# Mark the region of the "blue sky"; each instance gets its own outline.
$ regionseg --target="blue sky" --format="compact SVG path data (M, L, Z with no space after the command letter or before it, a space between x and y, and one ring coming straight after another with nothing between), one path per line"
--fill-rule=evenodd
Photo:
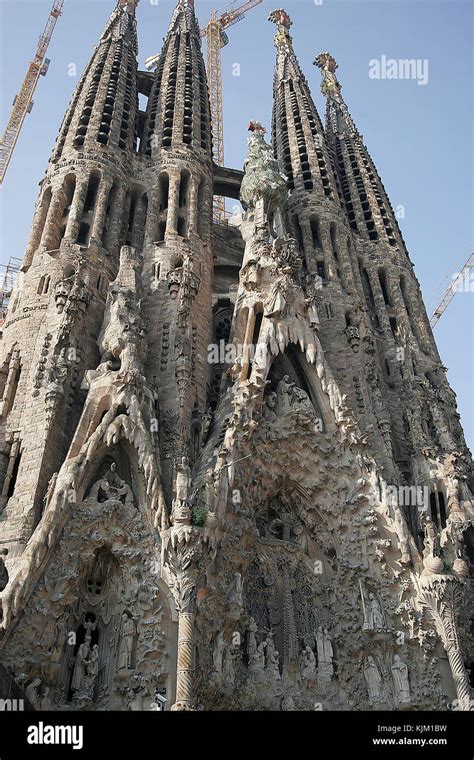
M472 221L473 193L472 2L420 0L321 0L286 0L283 4L293 21L292 34L298 58L308 80L319 112L324 118L324 100L319 90L320 72L311 64L316 53L329 50L339 63L338 75L347 103L373 157L394 207L403 205L405 217L399 222L427 303L435 302L440 282L466 261L474 237ZM57 25L48 53L51 63L47 77L39 80L33 112L27 118L0 194L1 262L23 255L38 190L37 184L43 174L63 115L75 86L115 0L65 0L64 12ZM228 31L230 44L222 50L226 165L241 167L246 153L247 123L257 117L270 131L274 56L273 28L266 16L282 2L266 0ZM0 0L1 78L1 129L5 126L11 106L48 15L53 0ZM458 293L434 331L450 383L455 391L468 443L473 447L474 429L472 388L473 362L474 292ZM168 0L141 0L138 9L140 64L160 48L175 3ZM369 61L383 57L399 59L411 58L428 60L428 83L421 87L415 80L370 79ZM195 0L199 19L203 25L214 8L227 7L207 0ZM77 64L77 77L69 77L70 63Z

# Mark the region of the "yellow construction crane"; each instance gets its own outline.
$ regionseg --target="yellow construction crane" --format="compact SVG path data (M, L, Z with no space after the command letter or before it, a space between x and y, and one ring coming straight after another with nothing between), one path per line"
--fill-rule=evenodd
M430 319L430 325L432 329L441 317L456 293L464 290L466 281L468 280L472 269L474 269L474 253L473 251L459 273L455 273L450 284L446 289L438 305L434 311Z
M214 162L220 166L224 165L223 103L222 80L221 49L228 44L228 37L225 29L242 20L247 12L259 4L264 0L247 0L236 8L234 3L218 16L218 11L213 11L207 26L201 29L201 37L206 37L206 68L208 81L212 122L213 144L213 154ZM221 197L214 197L214 220L218 222L225 219L225 199Z
M62 11L64 0L55 0L51 10L44 30L39 39L35 55L29 66L20 90L15 97L10 117L0 144L0 185L3 181L27 112L31 111L33 103L32 99L39 77L46 75L50 61L44 58L57 21Z

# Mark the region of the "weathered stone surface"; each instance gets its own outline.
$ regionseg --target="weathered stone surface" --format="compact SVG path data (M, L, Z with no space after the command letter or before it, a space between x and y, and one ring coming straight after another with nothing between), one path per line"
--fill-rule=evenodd
M329 108L324 129L294 52L287 13L277 9L270 18L277 28L272 153L261 124L253 120L244 174L213 165L208 94L198 26L190 0L179 0L154 75L137 73L134 1L119 0L72 98L43 181L20 277L4 326L1 347L0 657L17 689L36 710L155 710L158 692L172 710L469 709L472 700L467 670L473 654L469 628L474 520L470 459L451 392L433 339L415 275L386 192L341 95L334 59L326 52L316 58ZM226 225L212 223L212 194L236 197L241 184L245 212ZM138 92L149 97L146 113L138 113Z

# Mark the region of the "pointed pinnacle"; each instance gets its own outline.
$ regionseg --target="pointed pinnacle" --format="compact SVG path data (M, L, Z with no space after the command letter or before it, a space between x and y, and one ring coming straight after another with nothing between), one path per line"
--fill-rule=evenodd
M313 64L319 68L320 68L323 79L321 83L321 90L323 95L336 96L340 94L341 86L336 76L335 72L338 67L338 64L332 55L326 51L315 57Z
M282 26L286 29L290 29L292 22L289 16L284 9L277 9L272 11L268 17L268 21L274 23L278 26Z

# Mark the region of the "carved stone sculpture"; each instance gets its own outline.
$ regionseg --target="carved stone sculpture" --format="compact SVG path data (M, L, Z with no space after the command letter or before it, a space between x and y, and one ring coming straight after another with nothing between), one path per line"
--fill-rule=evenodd
M134 620L125 612L122 615L121 634L118 658L118 670L128 670L132 668L132 661L134 641L136 633L136 628Z
M398 654L395 654L391 668L394 686L394 692L396 701L403 703L410 703L410 690L408 672L408 668L404 662L403 662Z
M316 637L318 660L318 678L325 680L330 680L334 672L333 661L333 650L330 637L327 629L323 629L320 625L318 629Z
M368 694L370 702L375 703L383 701L384 697L383 688L383 679L373 657L368 655L364 668L364 675L367 687Z

